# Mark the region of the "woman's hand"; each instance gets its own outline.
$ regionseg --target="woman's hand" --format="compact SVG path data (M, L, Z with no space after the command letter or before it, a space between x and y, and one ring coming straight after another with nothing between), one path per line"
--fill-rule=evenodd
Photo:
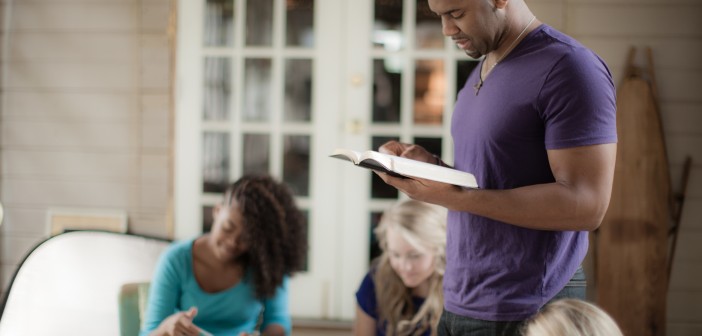
M200 335L200 330L192 321L197 314L197 308L191 307L188 311L175 313L164 320L159 326L157 335L176 336L196 336Z

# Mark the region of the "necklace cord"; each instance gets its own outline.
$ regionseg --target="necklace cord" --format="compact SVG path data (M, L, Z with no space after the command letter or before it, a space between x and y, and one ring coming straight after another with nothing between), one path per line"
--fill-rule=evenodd
M508 55L515 46L515 45L535 20L536 16L534 15L529 22L525 26L520 33L512 42L502 56L496 60L494 64L486 71L485 76L486 76ZM484 82L483 77L481 72L479 75L479 81L474 87L476 91L476 95L477 95ZM487 61L487 57L486 55L485 61Z
M491 70L508 55L515 46L515 45L526 31L531 25L534 21L536 18L535 14L532 18L515 39L510 45L507 49L494 64L493 64L488 72Z

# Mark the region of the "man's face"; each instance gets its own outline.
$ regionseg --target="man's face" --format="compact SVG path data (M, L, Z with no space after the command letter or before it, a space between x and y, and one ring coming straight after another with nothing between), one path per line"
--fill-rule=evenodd
M471 57L478 58L488 53L496 48L497 37L499 33L500 14L491 0L428 0L429 7L436 14L440 16L442 24L442 31L445 36L451 37L458 47Z

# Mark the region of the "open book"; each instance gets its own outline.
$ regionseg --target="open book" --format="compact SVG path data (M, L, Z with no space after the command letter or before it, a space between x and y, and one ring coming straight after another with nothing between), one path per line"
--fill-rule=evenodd
M475 178L472 174L447 167L437 165L410 159L369 150L361 152L348 149L344 149L336 148L330 156L336 158L350 161L356 165L377 171L384 172L396 177L417 178L421 178L455 185L468 188L478 188L477 182Z

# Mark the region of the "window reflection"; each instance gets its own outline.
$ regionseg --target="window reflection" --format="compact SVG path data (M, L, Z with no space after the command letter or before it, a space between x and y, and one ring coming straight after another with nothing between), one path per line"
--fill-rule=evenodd
M371 198L388 199L395 199L398 197L398 193L397 189L387 184L379 177L375 173L371 173ZM371 141L373 150L377 150L380 146L388 141L393 140L399 141L399 137L379 136L374 136Z
M203 77L204 81L203 98L203 116L204 120L223 120L228 119L231 94L231 89L230 68L231 70L230 60L226 58L210 57L204 58L204 72Z
M267 134L243 134L243 170L244 174L252 174L269 172L270 162L270 136Z
M310 157L310 136L306 135L288 135L283 138L284 143L283 172L283 181L289 185L296 196L309 196L309 179Z
M272 46L273 9L273 0L249 0L246 4L246 46Z
M286 8L287 12L286 21L286 45L310 48L314 47L314 0L286 0Z
M382 251L380 247L379 242L374 232L375 228L379 225L380 220L382 216L382 212L371 212L370 215L369 238L369 266L373 260L381 255Z
M243 119L246 121L266 121L270 119L271 105L271 59L246 59L245 64L244 93L244 102Z
M203 153L202 157L203 177L203 191L206 192L220 193L224 192L229 181L229 170L230 166L229 153L229 136L227 133L205 132L203 136Z
M414 122L418 124L441 124L443 112L445 92L445 74L442 60L417 60L415 68L414 113Z
M214 218L213 215L213 208L215 207L209 206L203 206L202 209L202 220L203 218L202 227L202 231L203 233L207 233L211 231L212 226Z
M414 137L413 143L423 147L432 154L442 157L442 138L418 137Z
M442 32L441 19L429 9L428 2L425 0L417 0L416 23L415 31L416 37L415 43L417 49L440 49L444 47L444 42L445 40Z
M302 214L303 212L304 222L304 229L306 233L307 237L307 241L310 242L312 241L310 233L310 220L309 209L301 209ZM309 261L310 263L310 253L306 253L304 263L300 271L305 272L309 271L310 266Z
M402 78L401 69L403 67L392 59L387 60L381 59L376 59L373 63L373 77L372 118L374 122L400 122L400 116L401 82Z
M394 51L401 50L404 45L404 37L402 33L402 21L403 9L402 0L376 0L374 7L374 22L372 32L372 43L374 47L387 50Z
M232 0L207 0L205 4L204 13L204 20L205 24L204 31L204 46L233 46L234 8L234 4Z
M285 102L284 112L286 121L310 121L311 117L312 73L312 61L308 59L301 59L299 60L287 60L285 67Z

